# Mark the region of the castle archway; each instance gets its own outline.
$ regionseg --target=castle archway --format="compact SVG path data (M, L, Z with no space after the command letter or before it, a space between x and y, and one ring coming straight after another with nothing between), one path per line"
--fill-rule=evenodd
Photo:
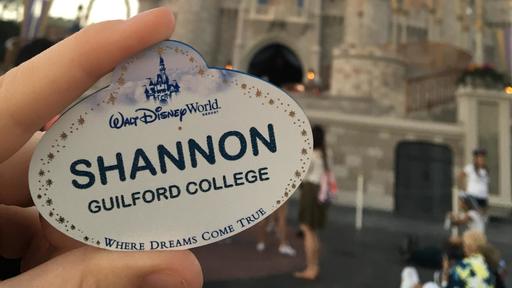
M289 48L281 44L274 43L265 46L256 52L249 63L248 72L251 74L266 80L279 87L292 83L301 83L303 79L303 68L301 62L296 54Z

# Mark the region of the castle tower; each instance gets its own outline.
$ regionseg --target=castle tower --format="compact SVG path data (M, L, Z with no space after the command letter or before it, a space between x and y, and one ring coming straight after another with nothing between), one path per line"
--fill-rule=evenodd
M392 116L403 116L405 108L405 102L406 64L396 54L390 43L390 31L381 28L391 26L391 8L388 1L370 0L346 0L345 21L345 38L342 44L333 50L333 56L330 93L333 97L341 97L358 98L368 102L380 109L379 114L386 114Z
M214 65L215 58L219 45L219 37L220 33L219 29L220 7L223 1L208 0L210 1L192 0L139 0L139 11L145 11L160 6L167 6L171 7L175 15L177 28L174 32L172 39L184 42L191 45L200 52L200 53L210 65Z
M172 7L176 11L177 27L180 27L175 32L172 38L176 40L182 41L191 45L198 50L210 65L214 64L215 58L219 45L218 41L221 31L218 31L218 27L220 15L220 7L221 1L182 0L175 1Z

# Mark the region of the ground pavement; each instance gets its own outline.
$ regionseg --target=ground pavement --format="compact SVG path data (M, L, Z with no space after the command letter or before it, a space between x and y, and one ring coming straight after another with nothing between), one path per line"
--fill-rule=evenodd
M303 267L304 259L301 239L297 239L293 230L296 225L297 202L291 199L289 212L290 226L290 241L300 251L296 258L278 255L276 239L271 241L269 249L262 253L255 252L255 229L234 237L230 240L200 248L194 250L200 261L205 273L205 288L258 287L344 287L348 288L381 287L399 287L401 270L404 264L398 252L400 246L407 234L417 235L421 245L440 245L448 234L439 222L402 218L390 213L371 211L365 213L363 231L354 230L354 209L344 207L330 207L328 227L320 234L323 242L321 264L321 275L314 283L292 278L291 273ZM501 250L508 262L512 264L512 219L490 223L488 231L489 239ZM421 280L428 281L432 279L433 269L419 268ZM512 288L512 273L508 273L507 284Z

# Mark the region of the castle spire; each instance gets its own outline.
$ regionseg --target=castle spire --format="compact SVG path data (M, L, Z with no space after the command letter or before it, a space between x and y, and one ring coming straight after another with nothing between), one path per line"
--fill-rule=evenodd
M166 73L166 69L164 59L163 60L162 56L160 56L160 73Z

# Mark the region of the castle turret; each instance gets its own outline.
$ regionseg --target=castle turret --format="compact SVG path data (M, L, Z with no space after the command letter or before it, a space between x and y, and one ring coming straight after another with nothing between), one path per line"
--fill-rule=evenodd
M177 12L177 28L172 38L187 43L191 45L200 52L207 62L213 65L218 48L218 35L223 31L218 31L218 24L220 16L220 1L186 0L188 1L180 1L173 5L173 9Z
M358 98L362 101L367 101L380 109L379 113L398 116L404 114L405 102L405 73L406 65L389 45L389 30L382 27L390 27L391 11L388 2L375 0L347 0L345 15L345 38L342 44L333 50L330 94L334 97L341 97Z

